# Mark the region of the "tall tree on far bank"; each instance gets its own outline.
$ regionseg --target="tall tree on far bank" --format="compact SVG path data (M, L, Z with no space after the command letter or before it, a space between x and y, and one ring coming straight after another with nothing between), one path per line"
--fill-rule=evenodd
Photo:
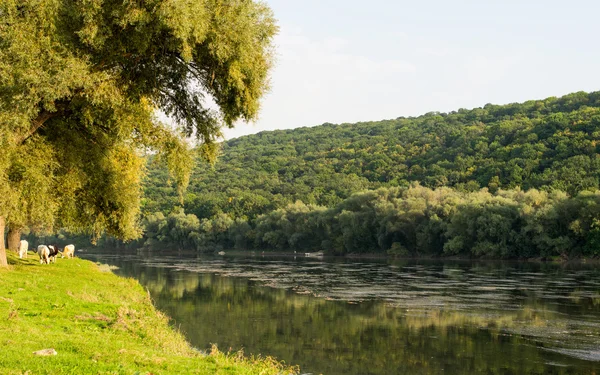
M209 158L215 154L214 142L219 136L222 125L230 127L239 119L250 121L257 117L260 99L268 88L268 73L272 64L272 39L277 30L271 10L261 2L248 0L198 0L194 1L150 0L131 2L100 0L77 2L62 0L0 0L0 185L0 238L4 238L5 225L17 228L25 224L41 227L62 226L96 235L105 233L126 240L139 236L140 183L144 173L143 153L153 149L170 168L173 180L183 189L187 185L193 159L187 137L195 137ZM160 123L153 115L158 108L176 120L178 126L170 127ZM0 243L0 266L7 266L3 239ZM208 103L217 103L214 110Z

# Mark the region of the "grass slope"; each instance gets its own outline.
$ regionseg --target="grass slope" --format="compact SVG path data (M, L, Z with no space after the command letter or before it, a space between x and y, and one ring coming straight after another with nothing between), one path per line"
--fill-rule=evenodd
M0 271L0 343L2 350L0 365L0 374L228 374L283 374L294 373L294 369L285 366L270 358L245 358L238 353L226 355L217 351L207 355L198 352L191 348L182 335L168 326L168 318L155 309L148 294L136 280L121 278L91 262L78 259L58 259L56 264L40 265L36 254L30 253L28 260L20 260L13 254L8 254L10 267ZM32 352L47 348L55 348L59 355L47 357L36 356Z

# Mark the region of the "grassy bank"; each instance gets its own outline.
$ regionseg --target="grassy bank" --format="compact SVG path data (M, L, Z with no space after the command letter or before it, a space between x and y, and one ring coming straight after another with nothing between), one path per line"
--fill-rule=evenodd
M217 351L207 355L198 352L189 346L184 337L168 325L168 319L153 307L150 297L136 280L121 278L91 262L78 259L58 259L56 264L40 265L36 255L30 253L28 260L21 260L9 253L9 270L0 270L0 344L2 348L0 374L229 374L290 374L292 370L269 358L244 358L238 354L226 355ZM37 356L32 352L53 347L59 354L47 357Z

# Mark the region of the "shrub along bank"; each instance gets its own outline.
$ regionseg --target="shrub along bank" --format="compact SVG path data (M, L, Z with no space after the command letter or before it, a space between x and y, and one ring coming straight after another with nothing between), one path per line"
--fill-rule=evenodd
M223 214L200 220L193 215L177 211L166 216L159 213L145 218L146 234L140 245L159 249L175 245L182 249L198 248L212 251L216 248L263 249L310 251L324 250L328 254L380 253L401 256L447 256L505 258L600 257L600 191L590 192L584 191L572 198L560 191L518 190L499 190L492 194L488 189L471 192L463 192L446 187L435 189L414 185L407 188L385 188L356 194L330 208L304 204L300 201L251 220L239 219L234 220Z
M0 340L2 346L2 359L0 363L0 373L5 374L235 374L294 374L294 370L270 358L246 358L236 354L227 355L215 350L207 355L191 348L182 335L169 326L168 319L153 307L150 297L136 280L121 278L109 272L102 272L102 268L91 262L78 259L58 259L56 264L40 265L35 254L30 253L28 259L20 259L9 253L10 270L0 270ZM54 348L58 354L51 356L36 356L32 352L48 348Z

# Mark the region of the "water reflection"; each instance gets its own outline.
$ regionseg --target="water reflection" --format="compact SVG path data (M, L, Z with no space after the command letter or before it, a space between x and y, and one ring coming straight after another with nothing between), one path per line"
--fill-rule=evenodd
M324 262L312 260L202 259L115 257L101 256L101 261L119 265L119 274L136 277L148 288L158 307L169 315L193 345L203 349L215 342L220 348L272 355L291 364L299 364L304 372L336 374L592 374L598 371L600 327L600 272L593 268L566 268L553 265L519 264L508 265L498 264L375 262Z

